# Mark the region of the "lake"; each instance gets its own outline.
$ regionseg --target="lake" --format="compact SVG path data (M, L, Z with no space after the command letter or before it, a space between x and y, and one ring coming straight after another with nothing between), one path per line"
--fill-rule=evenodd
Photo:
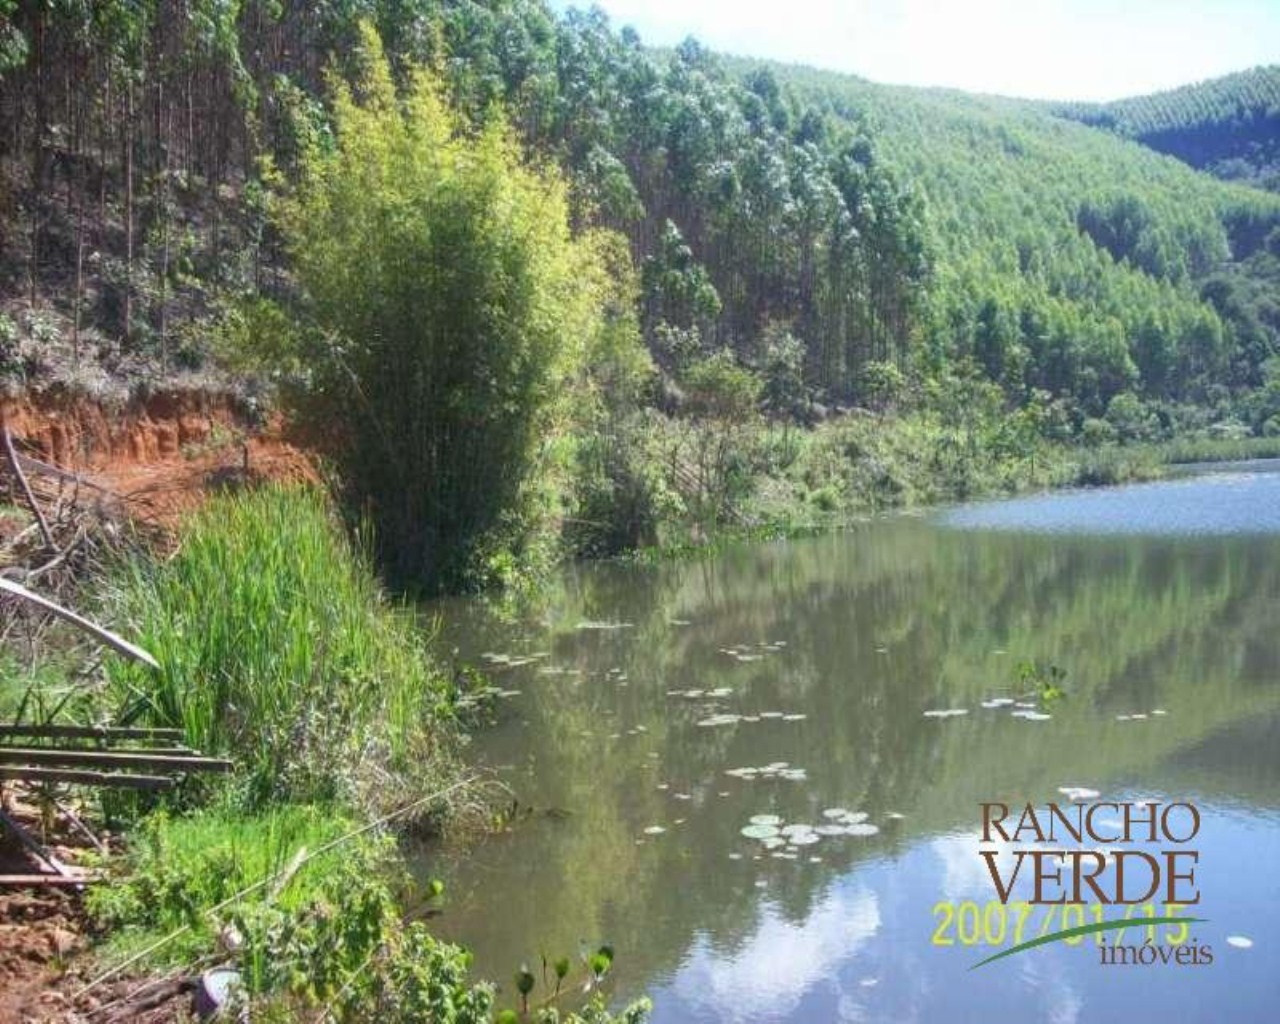
M1023 498L887 518L819 538L733 547L710 558L652 566L593 565L568 571L534 614L510 619L477 601L436 605L442 640L504 688L494 727L477 733L469 757L494 769L529 814L464 854L425 853L417 869L448 886L436 932L474 948L477 971L502 983L507 1006L515 968L607 942L617 951L611 992L652 997L656 1024L699 1022L1202 1020L1272 1021L1280 994L1280 922L1280 516L1280 475L1274 462L1227 465L1166 482ZM1213 964L1101 965L1099 942L1142 944L1146 928L1044 945L975 969L980 960L1012 945L1013 911L999 907L981 844L981 805L1089 801L1192 802L1200 813L1197 917L1186 941L1212 950ZM1033 907L1023 937L1080 923ZM1053 666L1061 671L1061 698L1039 692ZM975 908L946 927L945 912L970 900Z

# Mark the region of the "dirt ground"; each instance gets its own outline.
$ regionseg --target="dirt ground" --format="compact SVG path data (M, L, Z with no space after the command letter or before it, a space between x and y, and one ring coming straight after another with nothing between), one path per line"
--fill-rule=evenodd
M0 420L9 428L19 452L75 475L84 482L77 494L78 500L97 500L121 504L129 516L154 525L169 526L214 491L251 480L319 481L315 461L288 435L278 414L259 421L231 397L195 393L160 394L125 410L106 409L91 400L43 397L0 402ZM76 488L76 483L64 479L57 482L64 494ZM33 481L42 474L28 468Z
M64 891L33 889L0 890L0 1023L7 1024L27 1021L55 1019L63 1014L63 999L55 990L60 972L59 968L86 944L78 896ZM13 867L9 857L0 857L6 871Z
M102 967L88 958L78 956L90 945L91 925L85 913L81 891L74 888L0 886L0 1024L115 1024L185 1020L191 1017L193 984L187 979L127 976L79 993ZM74 868L94 845L61 816L44 823L32 804L14 796L15 784L6 784L6 811L64 865ZM38 874L47 870L7 829L0 838L0 875ZM100 837L99 842L111 842L110 837Z

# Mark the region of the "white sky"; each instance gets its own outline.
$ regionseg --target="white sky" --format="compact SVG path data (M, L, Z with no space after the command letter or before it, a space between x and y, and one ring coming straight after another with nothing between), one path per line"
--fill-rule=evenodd
M717 51L801 63L853 73L878 82L949 87L1033 98L1110 99L1164 89L1261 64L1280 63L1280 0L782 0L597 0L617 29L631 24L650 45L672 45L690 35ZM551 0L557 10L571 5L565 0Z

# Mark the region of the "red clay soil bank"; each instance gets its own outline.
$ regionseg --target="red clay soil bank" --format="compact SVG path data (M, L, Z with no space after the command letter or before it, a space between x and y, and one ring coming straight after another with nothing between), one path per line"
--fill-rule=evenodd
M230 396L191 391L159 393L118 410L107 409L92 399L63 396L32 396L0 401L0 415L23 453L77 473L123 500L132 515L165 525L197 505L211 490L246 480L317 481L315 464L300 448L286 440L279 417L271 417L264 427L256 424Z

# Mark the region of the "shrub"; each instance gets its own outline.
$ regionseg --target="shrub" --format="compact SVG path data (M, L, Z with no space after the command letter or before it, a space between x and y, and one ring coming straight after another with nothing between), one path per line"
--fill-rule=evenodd
M303 152L301 183L281 208L280 220L315 322L322 329L306 360L315 374L310 412L313 423L328 432L353 504L372 516L378 555L394 583L438 590L466 583L498 552L519 546L537 512L529 490L592 336L603 329L610 290L604 235L571 236L566 186L556 171L526 165L511 129L497 117L476 132L459 122L443 99L437 79L423 69L411 69L407 91L398 97L377 35L365 29L356 88L334 82L333 139L317 140Z
M1115 440L1116 432L1113 426L1107 420L1095 418L1086 418L1081 425L1081 442L1088 447L1096 447Z

